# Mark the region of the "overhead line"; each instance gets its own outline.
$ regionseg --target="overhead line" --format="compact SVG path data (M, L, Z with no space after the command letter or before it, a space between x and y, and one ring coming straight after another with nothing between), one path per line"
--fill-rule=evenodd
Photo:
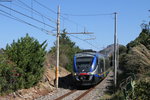
M99 50L100 49L89 42L78 37L71 34L67 34L73 37L83 41L90 45Z
M13 11L24 16L36 21L43 24L52 28L55 28L56 30L56 28L50 25L43 22L32 17L27 15L15 10L4 5L0 4L0 6L1 6L8 9Z
M35 2L44 8L45 8L50 11L54 13L55 14L57 14L57 12L53 10L41 3L36 0L32 0ZM66 20L77 25L79 25L83 27L83 28L85 27L81 25L65 17L61 15L59 16Z
M36 10L32 8L23 2L19 0L16 0L27 7L40 15L52 22L57 23L55 21L43 15L43 14Z
M74 14L61 13L62 15L61 16L61 17L69 21L70 22L75 23L73 24L77 24L83 27L83 26L67 18L63 16L62 16L63 15L74 16L81 16L79 17L84 16L82 17L89 16L100 16L113 15L113 13L109 13L101 14Z
M39 2L35 0L32 1L34 1L41 6L54 13L56 14L58 13L53 10L49 8L43 4L42 4Z
M9 18L20 22L26 24L35 28L39 29L40 30L46 33L47 34L49 33L49 31L45 29L39 27L30 23L27 22L21 19L18 18L0 9L1 12L3 12L3 13L0 13L2 15ZM5 13L4 15L3 13ZM7 15L5 15L6 13Z
M61 13L61 14L69 16L100 16L113 15L113 13L109 13L101 14L73 14Z
M65 20L67 20L67 21L79 26L83 27L84 28L86 27L74 21L70 20L70 19L65 17L61 15L59 16L61 17Z

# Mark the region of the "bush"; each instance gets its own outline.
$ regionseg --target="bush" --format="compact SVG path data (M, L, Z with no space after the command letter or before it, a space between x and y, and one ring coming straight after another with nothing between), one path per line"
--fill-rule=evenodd
M22 85L22 81L19 81L22 79L21 75L23 72L20 68L16 67L16 66L12 61L8 60L8 59L7 55L3 54L0 54L0 93L8 93L14 91L23 87Z
M150 87L150 82L145 80L142 80L136 84L134 94L135 92L134 100L149 100L150 96L150 91L149 93Z
M41 44L36 40L33 38L29 37L28 33L26 36L26 37L19 39L17 42L13 41L14 42L10 45L7 45L6 50L4 50L4 54L1 54L0 59L1 57L0 66L0 87L1 93L4 92L15 91L22 88L28 88L36 84L42 78L44 70L43 64L44 64L45 57L46 51L45 52L46 44L45 46L46 41L45 41Z

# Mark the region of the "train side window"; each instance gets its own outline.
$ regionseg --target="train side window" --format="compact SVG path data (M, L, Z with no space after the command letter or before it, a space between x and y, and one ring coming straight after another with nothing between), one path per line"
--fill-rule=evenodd
M106 67L106 71L110 66L110 64L109 59L106 59L105 62L106 66L105 64Z
M100 62L100 69L102 73L104 70L104 61L101 57Z

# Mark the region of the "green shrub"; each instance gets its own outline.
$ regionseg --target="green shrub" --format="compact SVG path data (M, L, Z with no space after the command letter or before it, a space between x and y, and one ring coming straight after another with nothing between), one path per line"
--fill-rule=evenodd
M135 88L135 92L133 93L135 93L134 100L149 100L150 96L150 91L149 93L150 87L150 82L145 80L142 80L136 84Z
M21 86L23 85L19 85L21 81L20 82L22 70L19 68L17 68L15 64L9 60L8 61L8 57L4 54L0 54L0 93L8 93L16 90L23 87Z
M26 36L26 37L19 39L17 42L13 41L14 42L10 45L7 45L6 49L3 54L0 54L0 91L1 93L5 93L18 90L19 89L23 88L27 88L31 87L37 83L39 82L43 75L44 69L43 65L44 63L46 51L45 52L46 44L45 46L46 41L45 41L41 44L36 40L33 38L29 37L28 33Z

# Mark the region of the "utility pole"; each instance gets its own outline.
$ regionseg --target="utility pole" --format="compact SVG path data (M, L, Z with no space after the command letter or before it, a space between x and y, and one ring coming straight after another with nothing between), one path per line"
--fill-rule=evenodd
M57 44L56 42L57 46L56 44L57 48L56 46L57 50L57 55L56 64L55 77L56 80L55 83L56 88L58 88L59 78L59 43L60 29L60 6L58 6L57 19L57 36L56 34Z
M117 38L117 70L119 67L119 40Z
M56 39L57 39L56 43L57 53L56 64L55 77L55 87L58 88L59 80L59 44L60 30L60 6L58 6L57 17L57 32ZM79 33L65 33L68 34L94 34L91 32L81 32Z
M116 60L117 56L116 53L117 55L116 49L117 43L116 45L117 41L117 13L115 11L114 16L115 16L114 25L114 85L116 89L117 81L117 60L116 62L117 58Z

